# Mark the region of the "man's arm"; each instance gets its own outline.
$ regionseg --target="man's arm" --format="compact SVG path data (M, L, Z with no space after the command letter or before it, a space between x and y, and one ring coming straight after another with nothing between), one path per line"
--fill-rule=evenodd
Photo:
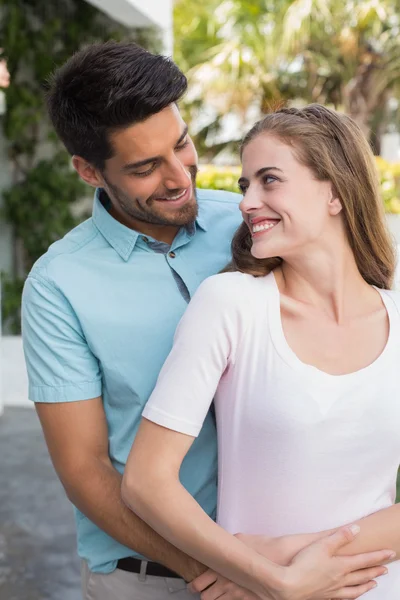
M53 463L71 501L91 520L114 539L153 560L161 563L183 576L187 580L191 580L206 570L203 566L168 543L130 511L121 501L121 476L111 463L108 453L108 430L101 397L101 372L99 362L88 346L78 317L57 285L37 271L25 282L22 306L22 327L25 355L29 379L29 398L35 401ZM203 600L211 600L210 594L217 598L234 586L219 575L213 574L213 584L202 596ZM243 593L235 587L236 599L249 600L247 592Z
M108 454L108 430L101 397L90 400L60 403L37 403L36 408L44 433L52 462L70 500L81 512L115 540L154 561L163 564L180 575L189 582L205 571L205 567L176 548L160 536L124 505L121 499L121 489L122 475L113 467Z

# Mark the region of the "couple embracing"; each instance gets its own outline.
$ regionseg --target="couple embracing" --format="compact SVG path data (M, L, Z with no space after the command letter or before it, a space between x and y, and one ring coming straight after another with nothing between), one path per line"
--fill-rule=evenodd
M394 503L400 452L400 394L397 364L400 353L400 295L391 289L395 263L394 249L386 228L372 152L352 119L316 104L300 109L283 108L265 116L246 135L241 146L242 174L238 182L241 194L196 189L197 155L177 104L186 90L186 79L173 62L131 44L108 42L81 50L54 74L47 98L50 117L81 179L96 189L92 217L50 247L28 276L23 295L23 334L30 389L56 471L75 509L85 600L185 600L198 593L203 600L294 600L341 599L396 600L400 584L400 511Z

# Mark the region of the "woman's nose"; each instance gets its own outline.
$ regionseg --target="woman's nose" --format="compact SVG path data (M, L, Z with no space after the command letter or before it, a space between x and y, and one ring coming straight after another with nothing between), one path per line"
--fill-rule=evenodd
M249 213L259 209L262 205L261 199L256 187L249 186L241 201L239 206L241 211L244 213Z

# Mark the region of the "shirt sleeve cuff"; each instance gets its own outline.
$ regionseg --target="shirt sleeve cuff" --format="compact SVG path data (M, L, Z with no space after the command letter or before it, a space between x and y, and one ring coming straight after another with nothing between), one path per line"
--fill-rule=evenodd
M57 386L42 385L42 386L29 385L29 399L35 402L57 403L62 402L67 402L91 399L92 398L99 397L102 393L102 384L101 379L93 381Z
M194 423L182 420L168 414L158 408L151 406L145 406L142 416L151 421L168 429L181 433L195 437L199 435L202 425L203 424L198 425Z

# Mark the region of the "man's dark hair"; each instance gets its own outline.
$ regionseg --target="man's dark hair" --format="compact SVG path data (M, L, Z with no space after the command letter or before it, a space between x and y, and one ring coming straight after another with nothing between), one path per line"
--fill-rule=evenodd
M174 62L165 56L152 54L134 43L109 42L91 45L74 54L65 64L55 71L50 80L47 95L48 112L56 132L71 155L79 155L99 169L103 169L105 161L113 156L113 149L109 140L110 133L142 121L159 112L182 97L187 88L187 79Z

